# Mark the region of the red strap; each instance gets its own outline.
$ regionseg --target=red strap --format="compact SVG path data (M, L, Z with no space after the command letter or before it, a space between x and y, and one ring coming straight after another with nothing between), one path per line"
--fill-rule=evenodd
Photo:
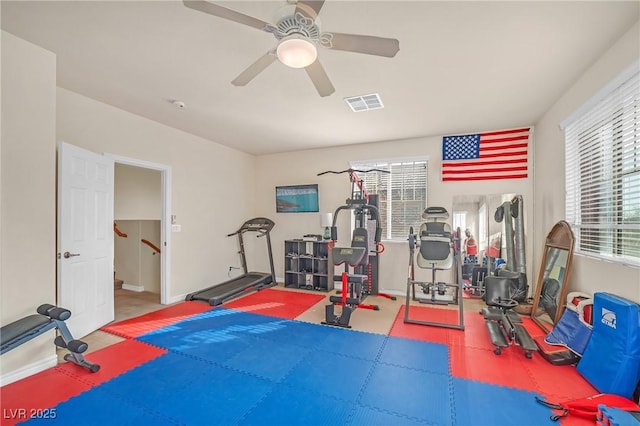
M347 299L348 283L348 276L345 270L342 273L342 289L341 293L342 301L342 306L346 306Z

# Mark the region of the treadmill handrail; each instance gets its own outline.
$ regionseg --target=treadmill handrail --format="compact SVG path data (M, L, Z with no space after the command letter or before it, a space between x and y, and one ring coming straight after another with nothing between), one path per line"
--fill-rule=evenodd
M249 232L260 232L264 234L270 232L275 225L273 221L267 218L261 217L250 219L244 222L240 228L236 231L232 233L227 235L228 237L236 235L240 233Z

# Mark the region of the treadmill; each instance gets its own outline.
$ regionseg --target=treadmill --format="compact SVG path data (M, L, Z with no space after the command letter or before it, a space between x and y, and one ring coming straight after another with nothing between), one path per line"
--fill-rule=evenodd
M275 275L270 236L270 232L276 223L267 218L259 217L248 220L235 232L227 236L237 235L239 240L242 268L244 272L243 275L224 282L187 295L185 300L190 301L194 300L207 302L212 306L217 306L227 301L245 294L251 291L256 291L277 285ZM266 237L271 273L253 272L248 272L244 247L243 236L244 232L258 232L257 237Z

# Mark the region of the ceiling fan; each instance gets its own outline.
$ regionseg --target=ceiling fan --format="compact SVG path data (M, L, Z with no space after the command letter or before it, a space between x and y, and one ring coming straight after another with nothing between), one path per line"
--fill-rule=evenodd
M244 86L277 59L286 65L295 68L304 68L319 94L324 97L336 91L317 57L317 46L320 45L325 48L388 57L394 57L399 50L399 40L373 36L328 32L322 32L317 18L325 0L297 0L294 11L284 16L274 25L261 20L203 0L182 0L186 7L258 29L274 35L278 42L277 46L258 59L231 82L236 86Z

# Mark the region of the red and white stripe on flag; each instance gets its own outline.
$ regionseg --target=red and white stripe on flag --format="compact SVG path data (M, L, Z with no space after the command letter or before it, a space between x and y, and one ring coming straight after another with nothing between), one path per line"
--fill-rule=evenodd
M490 132L469 135L443 136L442 181L465 181L528 178L528 151L531 128L523 128Z

